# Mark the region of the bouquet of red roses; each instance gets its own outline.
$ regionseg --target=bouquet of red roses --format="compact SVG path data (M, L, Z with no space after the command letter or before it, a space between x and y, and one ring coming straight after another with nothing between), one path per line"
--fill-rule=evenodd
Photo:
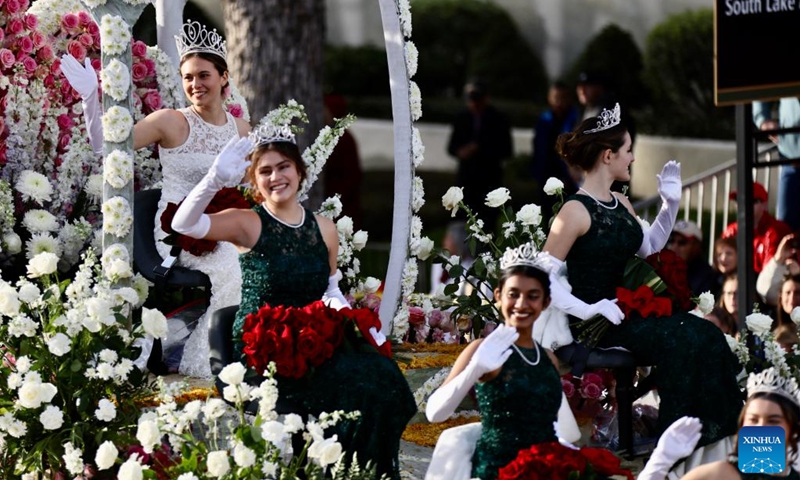
M532 446L528 449L520 450L517 457L510 463L499 470L498 480L588 480L596 478L596 475L608 476L615 475L623 475L632 480L633 476L630 471L620 468L621 460L607 449L584 447L579 450L564 446L557 442L549 442Z
M196 256L200 256L213 251L217 245L216 241L192 238L173 231L171 226L175 213L183 202L177 204L169 202L160 218L162 230L167 233L167 237L162 241L169 245L177 245L182 249ZM246 197L238 187L228 187L218 191L204 211L207 214L217 213L230 208L247 209L253 206L252 202Z
M369 331L371 327L380 332L380 320L374 312L365 308L353 310L349 309L337 310L326 306L322 301L316 301L304 307L264 306L246 317L242 337L244 345L243 352L247 359L248 366L252 367L258 372L264 372L270 362L275 362L278 375L293 378L301 378L312 368L318 366L333 356L334 352L345 344L346 348L355 349L358 343L367 343L385 355L391 357L391 348L388 341L379 346Z

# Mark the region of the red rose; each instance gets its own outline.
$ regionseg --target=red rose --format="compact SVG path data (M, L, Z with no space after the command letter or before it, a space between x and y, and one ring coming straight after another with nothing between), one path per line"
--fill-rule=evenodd
M621 461L611 452L605 449L588 447L583 447L579 450L581 454L588 462L598 474L606 476L619 475L625 475L629 480L634 480L630 471L620 468Z
M425 313L423 309L419 307L409 307L409 319L408 321L410 325L419 325L425 323Z
M325 350L323 347L325 341L313 328L305 327L299 333L297 341L297 349L299 354L305 358L313 366L317 366L324 362L328 357L323 356Z
M244 114L244 112L242 106L238 104L228 104L227 107L228 112L234 117L237 118L242 118Z
M575 387L572 381L562 378L561 381L562 385L562 389L564 393L567 398L572 398L575 393Z

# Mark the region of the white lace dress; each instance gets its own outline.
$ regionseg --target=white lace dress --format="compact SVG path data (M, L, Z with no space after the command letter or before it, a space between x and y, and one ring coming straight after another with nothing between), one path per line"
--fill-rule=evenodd
M163 183L161 197L156 215L155 239L159 253L164 257L168 255L171 247L160 241L167 235L160 227L160 217L168 202L179 203L206 174L217 155L238 131L234 118L228 112L226 125L220 126L208 124L190 108L178 110L187 118L190 129L189 136L184 144L175 148L160 148ZM182 250L177 264L198 270L208 275L212 284L209 308L201 318L185 345L179 369L180 373L188 376L206 378L211 377L209 361L208 327L211 313L222 307L239 304L241 291L241 275L237 251L231 243L220 242L214 251L198 257Z

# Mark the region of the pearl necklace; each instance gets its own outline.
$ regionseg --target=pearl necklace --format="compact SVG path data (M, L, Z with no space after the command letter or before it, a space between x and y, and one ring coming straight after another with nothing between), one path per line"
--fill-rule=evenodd
M274 219L280 223L288 227L296 229L302 226L305 220L305 209L303 207L300 221L296 224L292 224L285 221L273 214L266 205L262 203L262 206L267 213Z
M619 202L618 197L611 193L614 200L614 206L609 206L604 203L600 201L583 188L579 186L579 190L582 191L593 200L600 206L607 209L612 210L617 207Z
M535 361L531 362L519 349L515 343L511 345L514 349L520 356L524 362L531 366L536 366L539 362L541 358L541 354L537 344L534 341L534 348L537 353L537 357Z

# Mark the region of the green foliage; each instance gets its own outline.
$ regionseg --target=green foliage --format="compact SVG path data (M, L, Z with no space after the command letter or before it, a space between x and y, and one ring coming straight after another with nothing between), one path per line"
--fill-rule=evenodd
M359 47L339 46L326 46L324 53L324 67L325 91L342 95L375 96L389 96L389 80L385 49L368 45Z
M648 120L649 130L656 134L666 134L678 136L721 138L730 138L735 130L732 107L719 108L714 105L713 40L713 15L711 9L702 9L674 15L655 27L648 36L645 53L644 78L653 95L653 110Z
M486 81L493 96L512 98L544 98L548 81L541 61L524 40L513 21L505 10L491 3L474 0L418 0L413 3L414 26L412 38L419 51L419 69L415 79L425 96L459 96L466 81L471 77L477 76Z
M631 34L613 23L603 28L587 45L573 67L568 77L571 83L575 83L580 72L585 71L601 72L609 77L613 84L613 88L621 100L632 108L638 107L647 101L647 92L642 79L642 72L643 66L642 55Z

